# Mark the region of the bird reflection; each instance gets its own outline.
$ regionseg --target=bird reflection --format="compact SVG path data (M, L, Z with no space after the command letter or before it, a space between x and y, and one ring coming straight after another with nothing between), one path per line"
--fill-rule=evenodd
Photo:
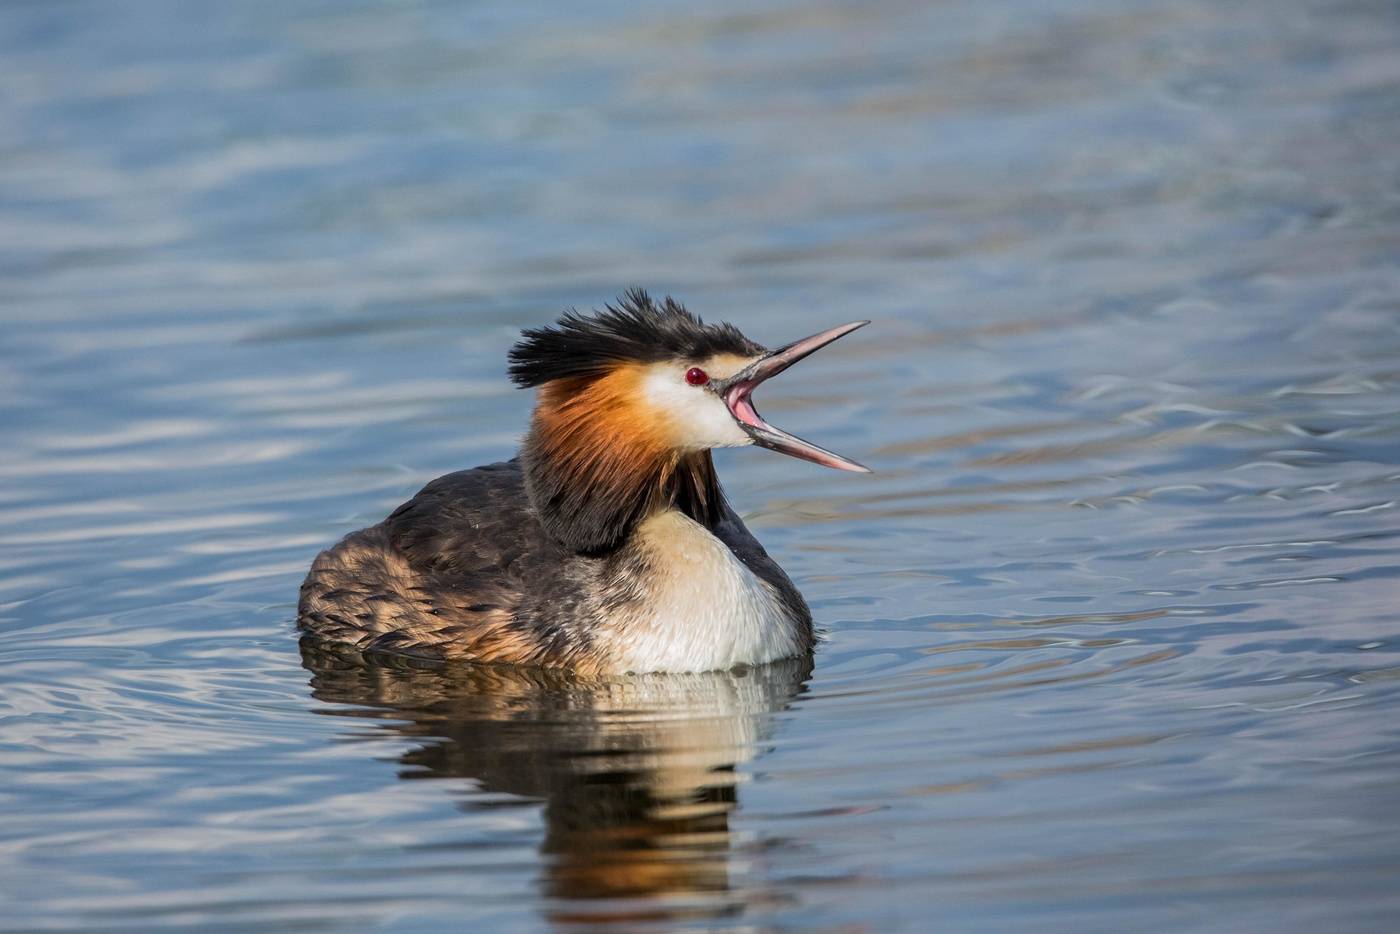
M559 904L554 920L608 921L639 917L616 904L590 911L565 902L688 896L716 911L738 908L732 892L730 817L738 805L739 765L755 756L777 713L801 692L811 670L811 657L731 672L620 676L591 680L561 672L464 664L445 666L383 656L364 656L303 641L302 655L316 699L359 708L333 711L348 716L385 716L384 727L414 741L400 757L402 778L472 779L480 790L543 800L546 834L541 844L544 894ZM655 918L656 904L638 909Z

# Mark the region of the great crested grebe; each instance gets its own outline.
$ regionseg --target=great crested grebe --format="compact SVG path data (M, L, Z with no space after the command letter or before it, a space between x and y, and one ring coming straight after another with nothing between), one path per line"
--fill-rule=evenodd
M868 323L853 321L769 352L729 324L707 325L670 298L657 303L639 289L590 317L569 311L552 326L526 330L510 353L510 376L518 385L540 390L530 429L517 459L438 477L379 524L351 534L316 558L301 589L297 625L314 639L345 643L364 651L571 669L585 674L704 671L764 663L809 652L814 640L810 612L800 593L728 506L715 472L709 449L754 444L833 468L867 473L863 466L767 424L750 398L756 386L827 344Z

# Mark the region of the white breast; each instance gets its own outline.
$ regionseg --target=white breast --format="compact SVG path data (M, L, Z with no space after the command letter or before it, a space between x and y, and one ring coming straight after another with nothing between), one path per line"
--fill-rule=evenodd
M635 606L634 615L611 629L609 650L621 670L641 672L709 671L768 662L800 653L798 629L772 587L753 574L717 537L682 513L667 510L643 522L637 530L638 544L645 549L651 569L644 582L646 597Z

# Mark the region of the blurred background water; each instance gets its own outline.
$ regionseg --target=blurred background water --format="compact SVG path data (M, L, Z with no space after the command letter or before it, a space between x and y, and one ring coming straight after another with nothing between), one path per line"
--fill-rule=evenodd
M10 0L0 16L0 928L17 929L242 929L1389 930L1400 906L1400 8L1385 0L656 3L238 2ZM292 626L297 586L312 555L346 531L376 521L434 475L511 455L531 400L505 382L503 355L520 327L601 303L639 283L772 344L857 316L877 322L764 390L765 415L878 469L854 478L751 449L719 455L730 498L807 595L827 636L813 666L591 686L538 674L370 668L299 654Z

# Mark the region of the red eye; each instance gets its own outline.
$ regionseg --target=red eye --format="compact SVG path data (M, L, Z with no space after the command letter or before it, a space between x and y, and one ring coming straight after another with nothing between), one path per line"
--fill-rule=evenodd
M685 379L687 383L693 386L703 386L709 382L709 376L704 370L698 367L692 367L685 373Z

